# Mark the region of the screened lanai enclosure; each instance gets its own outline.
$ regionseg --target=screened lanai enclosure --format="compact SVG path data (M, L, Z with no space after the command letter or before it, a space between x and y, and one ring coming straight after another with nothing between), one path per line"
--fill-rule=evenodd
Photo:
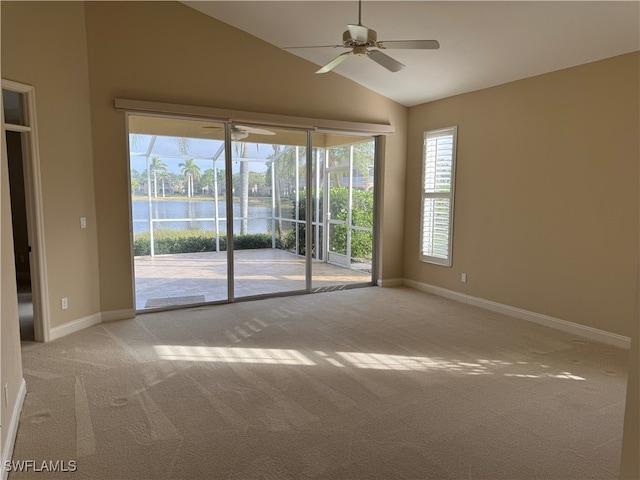
M130 114L128 119L131 181L131 214L136 310L167 308L271 295L304 293L373 284L375 267L374 244L374 171L377 141L372 137L206 121Z

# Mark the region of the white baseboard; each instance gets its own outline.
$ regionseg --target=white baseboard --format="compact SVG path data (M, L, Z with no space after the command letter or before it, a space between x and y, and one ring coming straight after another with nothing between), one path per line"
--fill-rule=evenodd
M6 440L2 453L2 462L0 465L0 480L7 480L9 472L5 467L6 463L11 460L15 443L20 416L26 393L26 380L23 378L20 385L12 413L7 427Z
M99 312L64 324L50 329L49 341L51 341L79 331L102 322L102 316Z
M380 287L394 287L403 286L405 281L401 278L395 278L393 279L378 279L377 284Z
M457 292L432 285L407 279L404 278L403 285L422 291L445 297L450 299L510 316L567 332L573 334L618 347L628 349L630 348L630 338L598 329L530 311Z
M107 312L96 313L64 324L50 329L48 341L52 341L58 339L100 323L118 320L135 318L135 309L124 309L122 310L115 310Z
M131 319L135 317L135 309L123 309L121 310L115 310L104 312L102 312L101 317L102 322L107 322L114 321L118 320Z

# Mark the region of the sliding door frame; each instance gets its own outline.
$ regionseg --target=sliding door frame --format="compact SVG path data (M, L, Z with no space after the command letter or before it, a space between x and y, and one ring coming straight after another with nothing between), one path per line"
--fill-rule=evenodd
M353 288L365 285L376 285L379 268L379 220L380 212L379 203L381 173L382 145L381 138L385 135L393 133L395 129L391 125L340 121L268 114L220 109L207 107L161 103L115 98L115 110L126 113L127 135L127 147L129 147L129 130L128 119L130 115L149 116L187 120L211 121L224 124L225 174L225 179L228 189L233 183L233 173L230 167L232 160L232 145L231 128L234 123L248 124L262 127L287 128L306 131L306 153L305 226L305 288L302 290L235 298L233 227L233 202L226 202L227 230L227 258L227 301L204 302L204 304L229 303L257 298L312 293L313 231L312 204L313 166L313 134L358 135L372 137L374 142L374 223L372 233L372 264L370 281L348 285L344 288ZM133 248L133 233L131 233L131 259L134 302L136 296ZM177 305L162 309L185 308L185 305ZM130 199L129 217L132 223L131 203ZM204 305L198 303L187 305L190 307ZM130 169L130 158L128 154L128 163Z
M235 297L234 252L234 222L233 201L228 201L228 193L225 202L227 223L226 221L227 233L227 299L228 303L235 303ZM225 168L225 172L226 192L233 188L233 173L231 168L232 158L232 148L231 123L225 121L224 128Z
M313 242L313 220L312 215L313 185L313 175L314 165L313 161L312 132L308 130L306 133L306 181L307 188L305 190L305 279L306 293L312 293L312 268L313 254L312 250ZM315 169L319 168L316 164Z

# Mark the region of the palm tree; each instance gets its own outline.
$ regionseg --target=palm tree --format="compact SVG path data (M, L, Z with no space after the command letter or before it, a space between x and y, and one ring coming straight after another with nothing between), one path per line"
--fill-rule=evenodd
M157 181L158 173L167 172L167 167L166 163L157 156L153 156L151 160L150 166L150 170L153 174L154 184L154 197L158 198L157 197ZM163 192L164 194L164 187Z
M161 180L162 192L162 196L164 199L165 195L165 181L167 181L170 177L169 173L166 169L158 174L158 178L162 179Z
M245 160L240 160L240 168L239 172L240 180L241 227L240 234L248 234L248 204L249 182L249 162ZM244 142L235 142L234 146L237 156L243 159L248 158L248 143Z
M271 169L273 169L273 175L274 183L272 186L272 195L275 199L276 215L279 218L277 222L276 231L280 235L282 232L282 180L286 178L291 181L295 182L296 160L295 151L293 147L287 147L283 150L281 145L274 144L272 146L274 153L271 157ZM299 174L304 175L302 169ZM292 215L295 219L295 210ZM300 192L295 192L298 197Z
M191 198L194 194L194 181L197 181L201 175L200 168L197 164L194 159L187 159L184 163L180 163L179 166L183 175L186 175L188 181L187 186L188 197Z
M240 181L240 189L241 217L241 234L248 234L248 215L249 193L250 175L248 158L249 156L248 142L235 142L234 146L235 146L237 156L244 160L240 160L240 167L239 171ZM255 144L256 149L259 149L259 144Z

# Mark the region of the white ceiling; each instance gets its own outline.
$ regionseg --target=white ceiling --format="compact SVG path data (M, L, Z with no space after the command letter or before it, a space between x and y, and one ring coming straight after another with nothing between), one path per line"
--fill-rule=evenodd
M436 39L442 44L440 50L390 50L385 52L407 66L399 73L391 73L369 59L362 57L351 57L333 71L407 106L411 106L461 93L472 91L629 52L640 50L640 1L496 1L389 1L365 0L362 5L362 24L377 30L379 40ZM358 22L358 1L237 1L184 1L189 6L279 47L340 44L347 24ZM344 50L340 48L312 48L289 51L318 65L324 65Z

